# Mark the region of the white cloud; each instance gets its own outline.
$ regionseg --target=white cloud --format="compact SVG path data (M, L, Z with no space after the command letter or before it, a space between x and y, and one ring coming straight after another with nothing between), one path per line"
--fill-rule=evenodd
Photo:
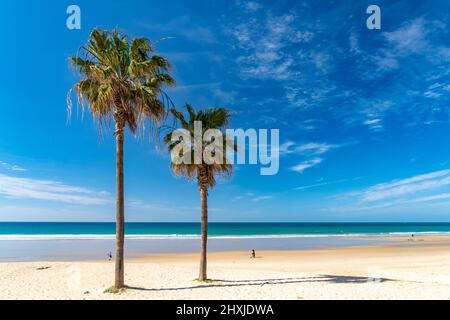
M395 207L404 208L408 205L415 204L426 206L441 204L448 206L448 201L445 201L450 199L450 193L444 193L435 195L416 198L404 200L399 199L391 201L385 202L381 202L376 204L372 204L360 203L359 205L350 207L346 206L337 207L333 208L325 208L324 211L341 211L346 212L369 211L376 210Z
M422 18L418 18L408 22L400 27L396 30L392 32L384 32L383 35L386 40L392 45L393 45L397 52L404 54L419 53L428 48L428 43L426 38L430 30L426 26L426 21Z
M376 125L380 123L381 121L381 119L371 119L373 120L368 120L364 122L364 124L369 125Z
M291 141L287 141L280 146L280 154L283 155L291 154L310 155L320 155L326 153L332 149L339 148L339 145L335 145L324 143L310 143L299 145Z
M361 54L362 52L359 45L359 40L355 32L351 32L349 39L350 51L351 52L355 54Z
M437 99L443 96L443 95L447 95L450 90L450 85L449 85L445 83L441 83L437 82L430 85L424 93L424 96L428 98L433 98Z
M450 185L450 170L443 170L440 171L429 173L387 183L381 183L369 188L361 193L361 201L366 202L371 202L411 195L420 192L433 190L445 186Z
M280 155L283 155L295 153L294 152L293 148L294 149L296 145L293 141L288 141L280 145L280 149L279 151Z
M288 141L280 145L279 152L281 156L291 155L295 155L303 157L308 159L290 168L292 169L290 170L302 173L306 170L318 165L324 161L323 155L329 152L330 150L342 147L342 145L337 145L325 143L318 143L314 142L303 144L297 144L292 141Z
M364 124L364 125L368 126L371 130L376 131L383 129L382 120L383 119L377 118L375 119L370 119L365 121Z
M349 204L342 203L338 206L331 207L322 209L325 211L346 212L351 212L374 211L389 208L393 209L412 210L422 207L424 208L437 205L449 205L450 195L449 191L443 193L443 189L448 190L450 183L450 169L413 176L408 178L396 180L384 183L380 183L359 191L349 193L334 197L342 201L347 201L351 199Z
M306 170L315 166L323 162L323 159L321 158L316 158L306 161L303 162L291 168L291 170L302 173Z
M243 6L246 10L254 12L257 11L262 8L262 5L254 1L248 1L244 2Z
M399 60L405 57L413 55L419 55L430 61L439 61L440 59L449 60L445 53L448 48L430 43L430 35L441 31L446 25L438 21L429 21L421 17L406 22L394 31L381 33L385 41L386 46L382 48L373 56L373 60L378 66L378 71L384 72L398 69L400 66Z
M307 30L298 30L296 25L297 17L293 14L289 13L277 16L267 12L264 19L249 18L244 22L232 27L231 35L234 39L239 50L239 56L236 61L241 67L242 76L247 78L270 79L274 79L280 81L288 80L297 74L295 70L297 57L286 50L295 43L308 42L313 38L313 33Z
M395 105L393 101L389 100L378 100L373 101L372 99L360 99L358 103L360 107L359 113L361 114L362 118L362 123L366 126L373 131L379 131L383 129L383 120L387 112L391 110Z
M434 107L443 110L448 103L447 92L442 89L426 90L428 83L424 83L428 77L425 73L441 75L448 70L447 64L450 60L450 49L445 41L448 28L446 24L448 19L442 16L442 21L435 20L430 16L408 19L396 25L387 26L379 33L370 38L364 37L364 32L358 28L348 29L349 23L354 16L353 8L346 6L339 6L325 15L300 4L284 7L281 12L268 10L268 4L261 8L256 16L241 8L237 17L230 17L227 31L234 41L233 51L237 56L237 67L244 82L250 79L270 80L272 103L285 104L289 107L284 111L284 115L302 112L308 113L308 117L321 108L332 114L329 117L343 122L347 126L365 126L373 132L379 132L392 123L385 121L387 116L399 117L406 126L410 123L424 120L424 113ZM425 105L420 96L438 101ZM352 81L346 81L354 78L361 81L358 87L351 86ZM347 41L341 42L344 28L347 32ZM409 94L412 90L420 92L412 99ZM409 82L394 80L398 79L413 79ZM348 77L341 78L345 72L349 72ZM434 81L446 82L442 77ZM320 131L321 126L310 127ZM383 78L388 76L394 81L389 81ZM423 74L423 78L417 78L417 74Z
M10 171L17 171L22 172L27 171L27 170L17 165L10 164L2 161L0 161L0 168L3 168Z
M296 148L299 151L303 153L306 152L311 152L316 155L322 154L327 152L331 149L333 148L337 148L339 146L322 143L307 143L309 144L302 145Z
M426 180L430 180L441 177L445 176L450 175L450 169L446 170L443 170L430 173L426 174L419 175L412 177L391 182L387 183L382 183L375 186L374 189L382 190L390 188L423 181Z
M259 196L252 199L253 202L258 202L272 199L274 197L270 196Z
M314 52L312 55L312 61L318 70L319 70L325 73L326 72L329 70L330 66L330 60L332 60L332 58L328 53L324 52Z
M378 69L376 70L380 72L381 73L375 72L377 73L373 72L370 76L371 77L376 76L383 73L383 72L388 71L394 70L399 68L399 63L395 54L387 50L382 49L379 54L374 55L373 60L376 65L377 65Z
M68 203L83 205L105 205L113 203L108 192L91 190L86 188L71 186L58 181L42 180L27 178L22 178L1 174L0 175L0 194L10 198L23 199L43 200Z
M324 180L320 180L315 184L307 185L294 188L294 190L296 190L301 191L319 187L337 184L344 183L344 182L360 180L363 177L354 177L356 178L347 179L343 179L334 181L322 182L320 182Z
M419 202L426 202L439 200L443 200L450 199L450 193L442 193L444 194L440 194L429 196L418 198L412 201Z
M306 43L310 42L314 37L314 33L310 31L296 31L290 38L293 42Z

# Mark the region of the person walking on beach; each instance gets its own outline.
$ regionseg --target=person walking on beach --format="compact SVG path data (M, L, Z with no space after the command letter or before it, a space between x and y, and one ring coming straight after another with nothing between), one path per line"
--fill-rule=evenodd
M110 251L108 254L108 260L111 261L112 261L112 254Z
M256 253L254 249L252 249L251 258L255 259L256 257Z

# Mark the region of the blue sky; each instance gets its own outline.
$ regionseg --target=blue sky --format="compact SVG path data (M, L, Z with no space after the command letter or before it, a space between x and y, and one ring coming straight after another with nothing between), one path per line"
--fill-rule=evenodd
M111 130L99 139L96 126L87 113L83 119L75 115L67 126L66 94L76 79L66 60L87 40L90 29L119 27L131 36L145 36L158 43L157 51L171 60L179 87L168 92L179 108L187 101L197 107L226 106L234 111L233 128L280 128L281 158L279 175L261 177L257 166L238 166L233 179L220 182L210 195L210 221L450 221L450 126L449 122L450 78L450 5L449 1L250 1L163 1L84 1L73 1L3 1L0 17L3 34L1 55L2 67L0 82L0 221L114 221L114 185L115 174L114 141ZM127 135L125 154L127 221L199 221L199 196L196 184L173 176L169 170L169 156L146 139L138 141ZM367 30L365 9L371 4L380 5L382 12L382 30ZM80 5L83 29L71 31L66 28L66 8L71 4Z

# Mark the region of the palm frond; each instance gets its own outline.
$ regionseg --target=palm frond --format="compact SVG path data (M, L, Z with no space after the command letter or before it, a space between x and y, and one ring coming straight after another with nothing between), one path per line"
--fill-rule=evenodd
M143 132L147 124L152 128L157 128L159 123L167 116L168 109L174 104L163 90L164 86L175 86L175 81L169 73L170 65L166 59L153 53L153 48L150 41L146 38L131 39L118 30L109 31L94 29L91 33L87 44L79 49L79 54L70 58L73 68L81 75L81 80L73 86L77 96L77 104L84 110L87 105L95 120L96 118L101 126L114 116L114 120L119 120L129 128L133 134L138 130ZM70 116L72 109L71 91L69 91L67 102Z
M184 176L189 180L197 179L200 185L200 174L206 175L201 180L206 180L207 186L211 188L215 186L217 177L229 177L233 172L233 167L227 159L227 152L231 147L232 151L237 149L233 141L227 137L224 130L230 123L231 114L228 109L222 108L213 108L202 110L197 112L192 105L187 104L185 106L188 117L187 119L182 112L172 109L170 111L173 116L180 124L182 129L187 131L190 141L184 141L184 139L174 140L174 134L177 129L172 129L169 133L164 136L163 140L172 155L173 151L183 143L182 147L190 151L191 159L191 163L182 163L176 164L172 162L171 167L175 175ZM194 140L194 123L199 120L202 124L203 133L210 129L216 129L221 131L223 135L223 140L221 148L214 148L216 156L220 159L219 163L208 164L204 160L200 163L194 163L194 150L199 147ZM204 150L214 142L202 141L201 149ZM173 155L183 158L184 154L180 151L180 155Z

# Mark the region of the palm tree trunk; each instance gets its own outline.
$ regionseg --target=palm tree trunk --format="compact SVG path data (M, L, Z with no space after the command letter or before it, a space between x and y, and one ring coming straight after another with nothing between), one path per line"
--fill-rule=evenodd
M199 281L203 282L207 280L207 249L208 227L208 218L207 199L208 193L206 187L200 187L201 205L201 255L200 264Z
M115 287L119 289L124 287L124 234L125 236L124 227L124 180L123 157L124 133L124 125L117 125L116 138L116 249L115 272Z

